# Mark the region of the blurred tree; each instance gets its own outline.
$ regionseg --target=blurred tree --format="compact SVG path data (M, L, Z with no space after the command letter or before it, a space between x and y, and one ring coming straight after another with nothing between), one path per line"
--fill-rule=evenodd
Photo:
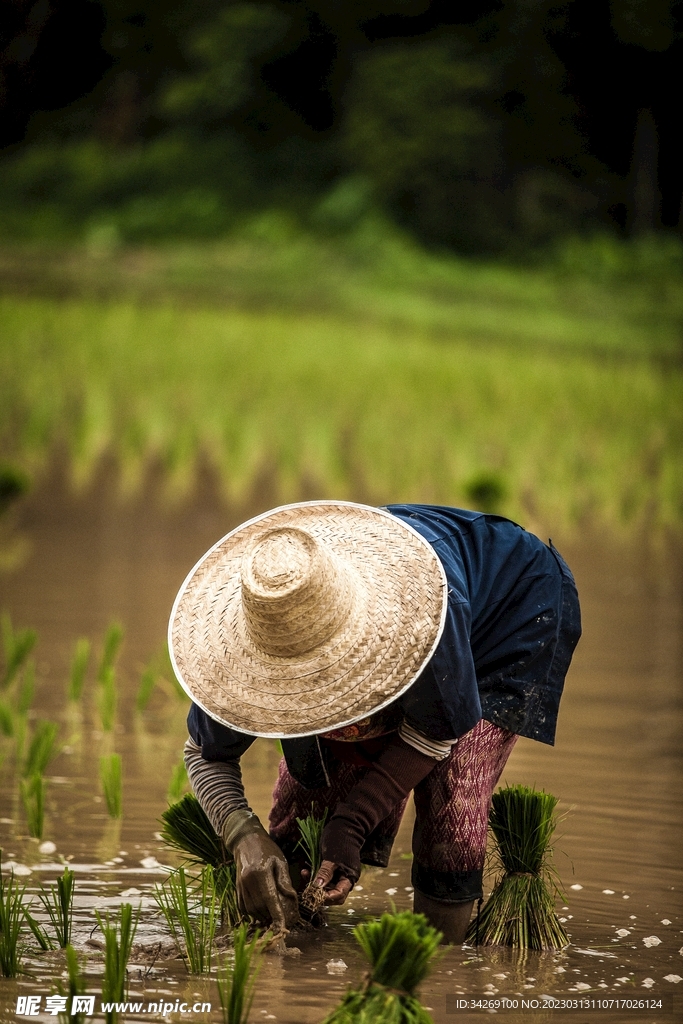
M370 195L428 241L475 252L542 244L561 234L600 224L622 228L661 223L676 224L683 185L683 162L678 152L678 108L683 61L679 0L463 0L458 5L441 0L170 0L162 5L148 0L0 0L0 103L6 117L1 143L15 145L8 202L19 208L25 195L60 204L73 195L72 211L90 217L97 205L142 203L132 220L150 224L150 208L204 211L176 224L213 224L222 231L230 218L226 204L295 205L300 212L325 209L320 196L335 193L328 209L366 209ZM94 148L73 149L77 139L99 139L108 156L97 156ZM86 183L77 177L95 167L98 175ZM43 146L44 156L23 157L23 152ZM357 183L345 193L337 190L346 179ZM221 217L205 213L221 206Z

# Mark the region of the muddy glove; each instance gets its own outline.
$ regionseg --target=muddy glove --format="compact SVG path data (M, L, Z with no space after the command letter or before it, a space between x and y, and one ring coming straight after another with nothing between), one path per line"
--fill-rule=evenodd
M351 790L344 801L338 804L322 835L322 864L315 882L328 888L327 903L342 903L352 886L358 879L361 869L360 852L365 841L375 828L429 773L438 764L435 759L421 753L407 744L399 736L394 736L360 781Z
M224 824L222 838L235 860L238 903L241 910L266 924L271 924L276 933L284 931L293 926L298 919L298 900L290 880L287 862L280 849L270 837L255 814L249 810L239 809L231 813Z

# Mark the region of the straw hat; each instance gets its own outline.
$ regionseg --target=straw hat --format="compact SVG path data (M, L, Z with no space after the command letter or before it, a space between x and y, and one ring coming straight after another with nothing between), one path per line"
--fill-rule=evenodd
M420 674L439 641L445 620L447 588L443 567L433 549L415 530L384 510L349 502L318 501L282 506L244 523L213 546L189 573L175 601L169 625L169 647L176 675L191 699L217 721L250 735L282 738L309 735L343 727L376 712L402 694Z

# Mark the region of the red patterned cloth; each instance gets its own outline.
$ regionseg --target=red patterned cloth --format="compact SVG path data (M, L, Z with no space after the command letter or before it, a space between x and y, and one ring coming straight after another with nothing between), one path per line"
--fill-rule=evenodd
M430 873L444 874L478 872L483 868L486 848L487 824L492 794L517 739L517 735L482 719L474 728L459 739L448 758L440 762L414 791L416 819L413 835L413 855L423 877ZM271 835L291 858L298 838L297 817L303 818L312 812L320 817L327 807L331 812L338 801L343 800L366 769L361 766L335 759L331 763L331 787L308 791L291 777L283 758L280 765L269 819ZM362 862L385 866L406 806L407 799L383 820L363 847Z

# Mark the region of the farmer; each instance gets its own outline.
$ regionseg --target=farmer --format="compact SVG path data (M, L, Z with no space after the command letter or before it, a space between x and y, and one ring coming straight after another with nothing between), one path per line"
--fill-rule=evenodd
M242 525L213 546L189 574L176 599L169 627L169 644L177 676L192 699L185 759L192 788L215 829L236 859L238 896L244 910L280 931L297 919L297 901L288 866L296 862L297 818L329 809L322 840L323 863L316 879L328 904L342 904L359 877L362 863L385 867L410 793L414 793L416 818L412 841L414 904L452 942L462 942L474 902L481 897L488 815L492 793L518 735L553 744L563 682L581 629L574 577L555 549L506 519L470 511L419 505L392 505L382 510L348 502L319 501L280 507ZM267 831L248 805L241 778L240 758L257 736L281 739L283 754Z

